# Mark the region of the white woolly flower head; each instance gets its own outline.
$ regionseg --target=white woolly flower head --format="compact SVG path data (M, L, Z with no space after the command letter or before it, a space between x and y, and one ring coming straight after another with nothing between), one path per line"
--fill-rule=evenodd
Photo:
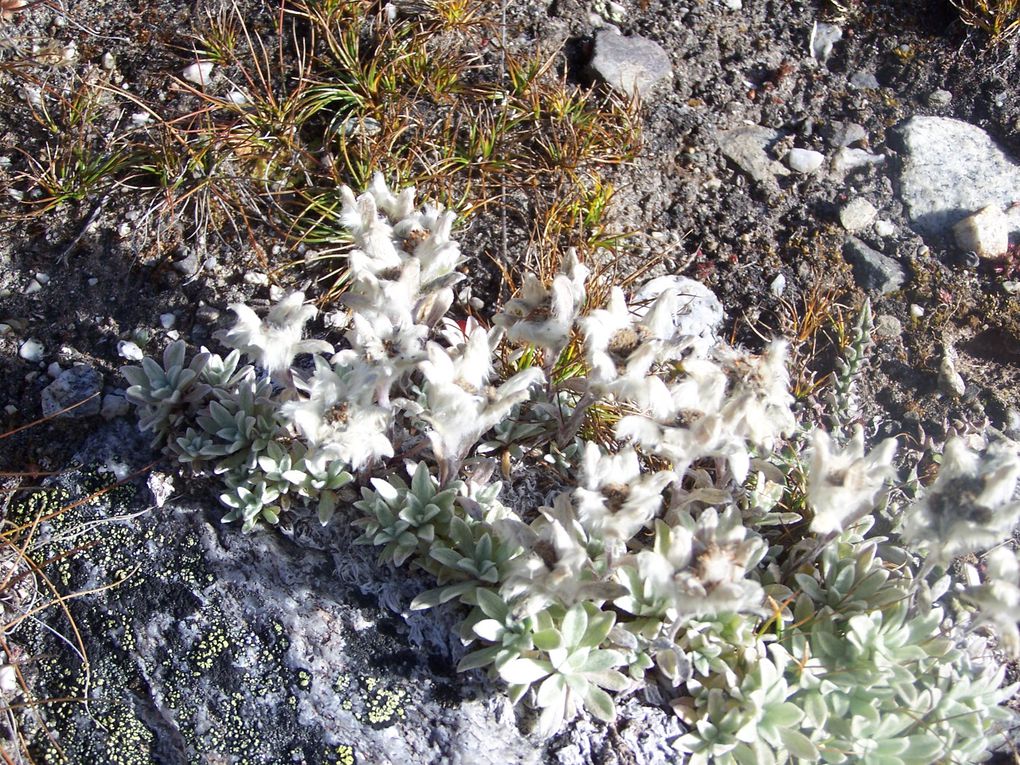
M863 427L857 425L850 440L842 450L835 450L830 436L820 429L813 433L807 476L807 498L814 514L810 527L812 532L823 536L840 532L874 510L888 481L896 474L893 460L897 445L896 439L885 439L865 456Z
M580 485L574 493L578 519L589 532L603 538L621 552L627 543L662 510L662 491L675 477L668 471L642 474L637 454L633 449L627 448L615 454L605 454L597 444L587 442L582 460Z
M333 346L324 341L313 339L302 340L304 325L318 313L314 306L304 303L304 293L294 291L272 308L264 319L260 319L253 310L242 304L233 304L228 307L238 316L237 324L229 330L217 333L217 338L225 345L248 355L272 375L287 371L298 353L333 353Z
M903 515L902 536L906 543L918 549L926 550L929 562L943 564L962 554L987 549L995 545L1012 530L1020 516L1020 502L1014 499L1020 471L1020 456L1017 443L1006 440L996 441L980 452L971 450L962 438L955 437L946 442L937 479L927 490L924 497L907 508Z
M373 390L375 378L370 369L363 365L357 366L331 365L316 355L316 369L308 381L297 383L297 387L307 393L307 398L287 402L281 405L281 416L310 445L327 458L341 460L352 468L357 469L378 458L392 456L393 448L388 436L392 415L391 409L373 404L369 399Z

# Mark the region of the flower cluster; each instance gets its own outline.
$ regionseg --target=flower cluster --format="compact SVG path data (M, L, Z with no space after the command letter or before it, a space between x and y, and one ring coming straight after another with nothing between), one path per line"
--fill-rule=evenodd
M325 523L336 512L350 513L384 563L413 562L436 578L436 587L414 599L415 609L458 600L468 611L459 633L468 650L459 669L486 669L507 683L512 700L529 699L541 710L539 729L549 735L583 709L604 721L616 716L614 694L640 691L650 702L670 705L690 728L674 745L694 762L924 762L973 760L996 742L1003 675L968 649L953 607L979 609L976 624L993 624L1020 651L1020 567L1013 553L1000 549L955 589L943 574L952 558L998 544L1020 516L1014 497L1020 466L1016 445L1001 441L974 452L958 440L947 444L938 479L911 502L887 507L896 470L894 439L867 450L862 429L804 432L797 423L781 339L754 355L716 339L717 302L702 286L682 291L679 281L661 277L630 297L614 286L605 305L591 305L590 270L572 253L548 285L531 275L491 323L449 320L462 255L451 237L453 214L436 207L415 208L413 188L394 194L378 176L362 196L344 188L341 220L352 233L345 321L326 339L305 337L316 310L295 292L260 318L244 305L232 305L237 324L217 337L232 351L224 358L203 348L187 365L182 341L125 372L144 429L190 470L222 481L221 501L246 529L306 506ZM541 502L504 504L497 470L552 487ZM852 384L848 373L838 380L845 400ZM871 533L880 509L885 536ZM863 328L853 353L866 348Z

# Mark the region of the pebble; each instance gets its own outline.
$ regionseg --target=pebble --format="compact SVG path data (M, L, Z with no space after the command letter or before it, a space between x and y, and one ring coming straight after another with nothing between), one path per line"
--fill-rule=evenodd
M956 353L950 347L943 355L939 366L938 379L938 387L941 392L958 398L963 396L966 391L966 384L961 374L956 370L954 358Z
M4 408L5 413L12 416L18 413L18 407L12 404L7 404Z
M1011 295L1016 295L1020 294L1020 281L1012 280L1004 281L1001 285L1004 291Z
M944 108L949 106L952 100L952 93L943 89L936 89L929 94L927 98L928 106L932 108Z
M786 158L788 166L796 172L804 174L813 173L819 169L824 162L825 158L823 154L817 151L800 148L794 148L789 151Z
M173 262L173 268L186 277L191 277L199 273L201 266L201 261L196 253L190 252L183 257Z
M742 0L722 0L722 4L728 9L734 11L739 11L743 9Z
M144 357L144 353L138 345L132 341L126 340L122 340L117 343L117 352L122 358L133 361L139 361Z
M0 323L0 336L7 334L13 330L10 325L6 323Z
M108 421L128 414L130 410L130 404L122 393L110 393L103 396L100 412L101 416Z
M47 369L47 373L50 377L55 379L64 371L58 362L54 361L48 365Z
M214 66L213 62L204 61L200 61L192 64L185 68L182 73L183 78L197 85L204 86L210 79Z
M96 286L99 281L97 277L92 277L87 280L87 284L92 287Z
M101 64L102 68L107 71L113 71L116 67L116 60L114 56L111 52L107 51L102 55Z
M859 89L864 89L877 90L881 87L876 77L873 73L865 71L854 72L849 81L850 86Z
M900 288L906 280L906 274L902 266L895 260L873 249L859 239L851 236L845 244L843 250L844 258L851 263L856 281L861 288L867 291L888 294Z
M42 343L35 339L31 338L23 343L19 349L19 355L22 359L33 363L41 361L44 356L45 349Z
M813 58L823 63L831 56L835 43L842 39L842 29L834 24L814 22L809 40L809 51Z
M859 168L884 163L886 158L882 155L874 154L863 149L843 147L836 152L832 160L832 168L834 172L842 174Z
M877 317L875 321L875 332L880 338L889 339L899 337L903 334L902 324L899 319L894 316L888 314L884 314Z
M48 274L41 272L37 272L35 275L35 279L42 285L46 285L50 282L50 277Z
M75 419L94 415L100 413L101 401L97 394L101 391L103 382L102 376L93 368L85 364L76 364L72 368L61 373L56 380L43 390L41 395L43 415L49 417L56 416ZM87 402L67 411L63 411L81 402Z
M269 284L269 278L267 274L255 271L248 271L243 275L243 279L246 283L259 286L263 286Z
M174 313L167 313L161 314L159 318L161 326L165 329L171 329L174 325L176 321L176 317Z
M771 294L776 297L781 297L786 288L787 282L785 275L780 273L771 281L769 288Z
M611 88L627 96L635 94L646 100L653 89L672 75L672 64L668 54L656 41L636 35L626 37L614 29L602 29L597 34L590 66Z
M23 292L24 295L30 295L38 292L42 290L42 286L35 278L30 279Z
M757 182L776 192L779 188L775 175L789 175L790 171L786 167L769 156L767 150L781 135L773 129L760 126L742 126L717 133L716 140L723 154Z
M965 218L953 226L952 230L958 247L965 251L973 251L980 257L988 259L997 259L1006 253L1009 246L1009 235L1010 231L1009 220L1001 208L993 204L985 207L976 213Z
M874 223L874 230L877 236L885 238L893 236L896 232L896 226L891 221L884 219L877 219Z
M923 317L925 313L925 309L921 306L917 304L911 304L909 310L911 316L915 318L919 318Z
M853 232L861 230L871 225L877 214L876 208L868 200L861 198L856 198L846 203L839 211L840 222L847 231Z

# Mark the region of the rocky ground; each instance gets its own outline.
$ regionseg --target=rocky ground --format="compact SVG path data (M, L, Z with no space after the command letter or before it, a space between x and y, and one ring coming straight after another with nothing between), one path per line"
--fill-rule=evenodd
M804 408L819 409L810 387L827 372L826 342L811 331L815 312L851 321L866 296L875 316L874 349L860 401L871 438L904 433L916 445L941 443L951 432L991 426L1020 437L1020 64L1015 44L994 45L963 25L948 2L658 2L602 2L507 3L502 35L513 49L555 51L563 76L588 86L640 91L641 150L632 162L612 168L611 226L631 233L617 254L634 270L646 262L700 279L721 297L733 340L756 348L770 334L793 334ZM282 533L242 534L218 523L219 507L198 489L155 508L144 482L79 509L96 553L66 564L63 586L79 590L128 581L73 606L91 675L54 640L33 673L45 695L91 695L92 703L54 706L50 723L69 762L463 762L668 762L678 721L632 699L615 727L580 722L550 743L527 736L504 696L484 682L452 672L460 651L451 613L406 614L407 603L424 585L403 573L375 568L371 551L351 548L349 530L295 521ZM274 287L307 285L300 271L274 272L293 243L256 220L243 237L167 241L147 220L144 199L119 187L39 212L33 170L62 136L48 133L33 94L68 71L114 78L119 87L159 100L187 65L187 31L203 26L216 3L29 2L0 25L0 430L12 431L92 392L100 395L76 411L0 440L0 471L64 472L58 483L73 497L116 475L142 471L155 457L134 434L117 368L140 353L180 336L196 347L229 322L229 303L266 304ZM468 222L460 238L480 262L505 253L490 217ZM520 218L510 215L507 259L524 260ZM277 7L245 4L254 27ZM114 472L91 477L73 468L74 460ZM61 761L56 744L42 744L40 761ZM21 494L10 511L29 511ZM61 502L55 491L35 501Z

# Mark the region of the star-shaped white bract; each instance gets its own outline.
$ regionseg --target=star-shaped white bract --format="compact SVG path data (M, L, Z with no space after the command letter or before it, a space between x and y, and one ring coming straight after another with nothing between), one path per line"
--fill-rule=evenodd
M223 344L245 353L274 376L289 369L296 355L303 353L333 353L333 346L325 341L314 339L302 339L304 325L318 313L314 306L304 303L303 292L293 292L269 311L265 319L261 319L253 310L242 304L233 304L228 307L239 317L234 327L217 335Z

